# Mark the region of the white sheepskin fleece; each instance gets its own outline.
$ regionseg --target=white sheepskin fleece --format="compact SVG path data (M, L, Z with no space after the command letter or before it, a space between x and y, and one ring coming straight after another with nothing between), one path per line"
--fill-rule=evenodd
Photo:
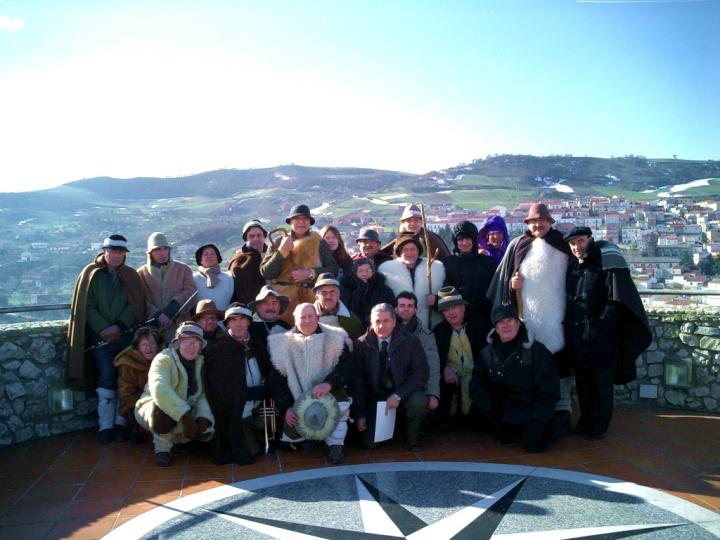
M564 333L562 324L565 312L565 282L568 263L568 256L554 248L542 239L535 239L520 266L520 273L524 280L522 289L523 319L526 326L543 345L553 354L564 347Z

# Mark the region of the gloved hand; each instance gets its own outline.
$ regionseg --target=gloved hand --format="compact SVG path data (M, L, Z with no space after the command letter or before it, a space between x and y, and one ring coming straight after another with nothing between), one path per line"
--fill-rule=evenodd
M191 440L196 440L198 433L198 428L195 420L192 416L192 413L189 411L182 416L180 420L182 424L183 428L183 432L185 437Z
M533 453L540 452L543 450L542 444L542 439L545 427L542 423L535 421L531 421L527 426L521 440L521 444L526 451Z
M209 440L210 434L204 433L209 429L210 425L210 421L205 418L201 417L196 420L197 432L197 436L199 440L204 441Z

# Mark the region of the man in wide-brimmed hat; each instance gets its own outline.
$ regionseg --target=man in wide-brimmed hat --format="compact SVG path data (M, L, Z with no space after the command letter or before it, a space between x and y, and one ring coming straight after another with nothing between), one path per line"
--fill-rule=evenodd
M234 281L234 288L233 301L247 304L252 301L260 290L265 284L265 279L260 272L261 262L267 250L266 240L268 233L262 223L257 218L244 223L242 236L244 243L236 252L228 264L228 268Z
M498 268L488 291L488 297L495 307L515 304L522 320L528 329L555 357L560 375L560 399L556 405L558 413L566 425L569 420L571 412L570 390L571 386L570 368L562 351L565 344L563 324L565 313L565 279L570 256L570 251L561 233L552 227L555 221L546 205L542 203L534 203L529 209L525 222L529 229L522 235L511 242Z
M428 257L442 261L450 254L446 244L440 236L427 229L427 235L430 245L429 247L425 245L425 228L426 224L423 223L422 212L419 206L411 203L406 206L401 214L398 236L394 240L383 246L382 251L387 254L393 254L395 251L395 243L400 236L409 234L415 236L421 245L423 251Z
M208 344L212 343L225 333L223 328L218 323L224 318L224 312L218 310L213 300L206 299L198 301L193 319L203 330L204 338Z
M636 377L635 360L640 353L647 348L652 338L643 305L621 251L616 245L605 241L595 242L589 227L576 227L564 237L573 253L567 275L566 284L567 300L565 320L565 333L566 353L574 372L581 417L574 431L592 440L603 438L609 426L613 411L614 397L614 384L626 384Z
M500 443L519 442L528 452L541 452L562 433L561 419L554 413L559 394L558 372L552 356L545 346L534 340L533 333L520 321L514 304L498 305L492 312L493 330L488 334L484 348L477 355L470 384L470 390L473 406L479 413L481 421L480 427L497 433Z
M89 390L95 388L98 394L99 440L100 444L108 444L114 439L114 433L123 434L124 417L116 414L117 398L117 372L114 362L115 356L131 344L131 333L127 330L146 319L145 298L142 285L136 271L125 264L128 242L123 235L114 234L104 239L101 252L95 257L94 262L86 266L78 277L73 294L68 334L69 348L67 370L67 383L73 388ZM103 343L90 353L85 349Z
M272 333L281 333L288 330L292 327L279 317L287 310L290 303L288 297L280 294L268 285L264 285L261 289L253 301L248 304L248 308L254 312L253 319L250 328L250 333L254 338L266 343L268 335Z
M347 307L340 299L340 283L336 280L334 275L329 273L319 275L313 290L316 299L314 304L318 313L320 322L326 324L341 327L346 331L351 339L356 339L364 333L365 328L358 315L350 311Z
M292 312L300 302L314 302L313 285L319 274L328 272L337 274L337 264L327 244L317 232L309 229L315 222L307 205L300 204L293 206L285 221L290 225L290 231L277 246L272 246L261 263L261 274L275 290L289 299L289 309L281 316L287 323L292 324Z
M346 332L341 328L319 323L315 307L309 303L301 303L295 308L294 315L295 326L288 332L268 335L268 348L273 366L269 378L272 395L284 421L282 441L288 443L304 440L295 431L299 419L292 407L300 396L310 392L317 399L332 393L338 403L341 416L336 428L325 439L328 460L334 464L340 463L344 455L343 448L347 427L347 420L352 400L346 391L353 377L354 371L352 356L347 345L349 339Z
M381 242L378 232L372 228L363 228L360 231L356 240L360 251L352 258L355 260L362 258L366 258L372 260L377 268L381 264L392 259L392 254L385 253L381 251Z
M172 258L172 248L165 234L161 232L154 232L147 238L147 263L138 269L138 274L142 282L146 300L146 313L151 317L157 314L163 340L168 343L174 335L177 325L174 320L185 320L189 315L191 309L185 308L181 314L177 312L197 290L192 271L189 266Z
M438 296L438 308L444 319L433 328L440 360L440 400L439 415L441 419L446 421L453 417L471 424L477 423L477 411L473 408L469 392L469 384L473 370L474 360L483 346L483 341L488 330L485 322L477 319L466 320L466 311L469 304L455 287L447 286L440 289Z
M445 279L445 269L443 263L437 260L433 261L431 267L431 281L430 284L426 272L426 260L422 257L424 248L415 234L404 234L397 238L394 245L395 254L397 258L384 263L378 268L378 272L384 275L387 284L396 295L403 291L409 291L414 293L418 300L417 307L417 315L427 326L428 322L428 314L432 313L433 324L439 322L440 316L435 312L430 312L436 301L436 294L443 284Z
M203 336L203 330L196 323L188 321L180 325L170 346L157 354L150 366L147 385L135 408L135 418L141 427L152 432L157 466L168 467L172 462L171 452L173 445L186 443L194 440L207 441L212 439L214 419L204 391L203 370L204 360L202 350L207 344Z

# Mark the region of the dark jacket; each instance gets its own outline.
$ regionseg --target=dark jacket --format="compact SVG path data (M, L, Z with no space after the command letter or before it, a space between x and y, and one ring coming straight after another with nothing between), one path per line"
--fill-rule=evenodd
M444 261L446 272L445 285L450 285L455 287L469 304L466 308L466 320L480 320L489 331L490 325L490 315L492 308L492 304L487 297L488 288L493 278L497 266L490 257L476 253L450 255Z
M243 410L247 400L261 400L269 397L270 393L266 382L270 367L269 357L264 343L255 341L251 338L247 346L228 334L224 334L210 346L205 356L203 380L205 385L205 392L215 420L215 433L211 445L211 455L214 462L220 464L233 462L244 464L252 463L254 459L247 446L242 426ZM248 387L246 379L246 359L249 353L255 357L263 379L256 386Z
M555 405L559 398L559 378L556 365L550 352L539 342L535 341L521 325L522 337L518 341L514 349L504 356L499 345L500 340L493 330L488 337L487 344L482 350L474 365L473 375L470 384L470 394L474 405L484 416L492 421L525 426L532 422L537 422L547 427L553 417Z
M565 324L566 354L574 369L615 368L615 384L626 384L636 378L635 358L650 345L652 336L644 308L621 251L615 244L603 241L591 241L585 261L581 265L575 256L571 260L566 279L567 304Z
M288 330L292 327L283 320L279 319L273 322L259 321L253 321L250 325L249 332L253 340L260 342L265 345L267 344L267 336L272 332L283 332Z
M453 329L447 321L443 320L432 329L436 339L440 361L440 374L442 386L443 371L446 365ZM479 321L466 321L465 332L469 339L474 359L476 360L485 343L485 339L489 330L486 326Z
M427 383L429 374L426 357L419 339L401 328L396 327L392 335L388 353L388 364L394 386L392 391L402 399L407 399L414 391L423 391ZM356 374L353 396L354 401L353 407L356 417L367 418L371 412L369 408L374 407L376 396L382 393L380 386L380 354L377 335L371 328L357 340L354 352L354 358Z
M244 304L254 300L260 290L265 284L265 279L260 272L260 265L263 258L263 254L245 244L237 251L228 264L228 269L234 281L234 290L232 298L232 302L240 302Z
M370 310L376 305L382 303L394 304L395 300L395 296L392 290L385 283L385 276L377 272L365 283L360 280L353 274L348 274L344 276L341 282L341 300L351 312L356 314L361 320L365 328L369 327L370 323Z

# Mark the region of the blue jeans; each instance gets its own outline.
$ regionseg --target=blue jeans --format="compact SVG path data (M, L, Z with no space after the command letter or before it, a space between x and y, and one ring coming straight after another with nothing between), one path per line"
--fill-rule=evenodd
M131 335L123 335L119 340L94 350L93 353L94 362L99 374L98 382L97 386L103 388L114 391L118 389L117 378L117 370L114 364L114 359L117 354L129 346L132 340Z

